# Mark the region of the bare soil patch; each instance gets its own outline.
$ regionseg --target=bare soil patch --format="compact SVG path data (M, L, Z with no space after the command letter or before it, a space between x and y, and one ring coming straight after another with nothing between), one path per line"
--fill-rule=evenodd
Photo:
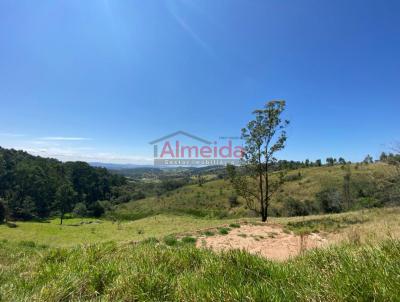
M196 246L200 248L208 248L217 251L222 251L236 249L245 250L253 254L257 254L272 260L283 261L296 256L306 250L326 246L329 241L320 234L313 233L301 236L286 232L283 229L281 225L265 224L255 225L247 224L237 228L233 228L228 234L224 235L219 234L212 236L200 236L197 241Z

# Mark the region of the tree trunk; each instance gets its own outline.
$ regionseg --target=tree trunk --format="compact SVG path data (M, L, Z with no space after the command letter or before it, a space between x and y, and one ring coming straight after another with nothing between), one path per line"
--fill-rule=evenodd
M60 220L60 225L64 224L63 223L63 221L64 213L61 213Z
M261 214L262 218L262 222L266 222L268 217L268 205L265 205L265 207Z

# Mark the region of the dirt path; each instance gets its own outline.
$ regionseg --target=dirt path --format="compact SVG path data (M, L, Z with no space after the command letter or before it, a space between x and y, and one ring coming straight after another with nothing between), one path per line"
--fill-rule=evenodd
M318 234L312 234L301 237L290 233L285 233L281 226L268 224L262 225L241 225L241 227L232 229L227 235L199 236L196 246L200 248L209 248L216 251L220 251L234 249L243 249L251 253L260 255L269 259L282 261L299 254L305 250L324 246L329 242Z

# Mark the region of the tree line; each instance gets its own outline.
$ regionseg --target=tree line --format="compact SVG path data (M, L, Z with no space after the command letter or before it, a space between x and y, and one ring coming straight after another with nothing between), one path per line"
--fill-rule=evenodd
M84 162L69 162L63 163L55 159L43 158L38 156L34 156L22 151L5 149L0 147L0 221L3 216L13 220L43 219L58 214L62 219L64 214L72 211L78 203L81 208L85 207L88 215L100 215L103 211L100 201L112 199L114 188L124 185L126 181L125 177L109 173L106 168L95 168Z

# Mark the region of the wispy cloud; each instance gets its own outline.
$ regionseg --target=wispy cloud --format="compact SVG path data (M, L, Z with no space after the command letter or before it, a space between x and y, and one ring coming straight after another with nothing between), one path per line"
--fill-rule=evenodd
M80 161L93 162L116 163L121 163L144 164L151 164L154 158L142 156L128 155L103 152L95 152L89 148L68 148L46 147L40 147L38 148L21 148L34 155L38 155L44 157L51 157L56 158L63 161Z
M56 136L50 136L48 137L43 137L39 138L40 140L53 141L86 141L91 140L91 138L81 137L74 137Z
M12 133L4 132L0 132L0 136L7 137L24 137L25 135L26 134Z

